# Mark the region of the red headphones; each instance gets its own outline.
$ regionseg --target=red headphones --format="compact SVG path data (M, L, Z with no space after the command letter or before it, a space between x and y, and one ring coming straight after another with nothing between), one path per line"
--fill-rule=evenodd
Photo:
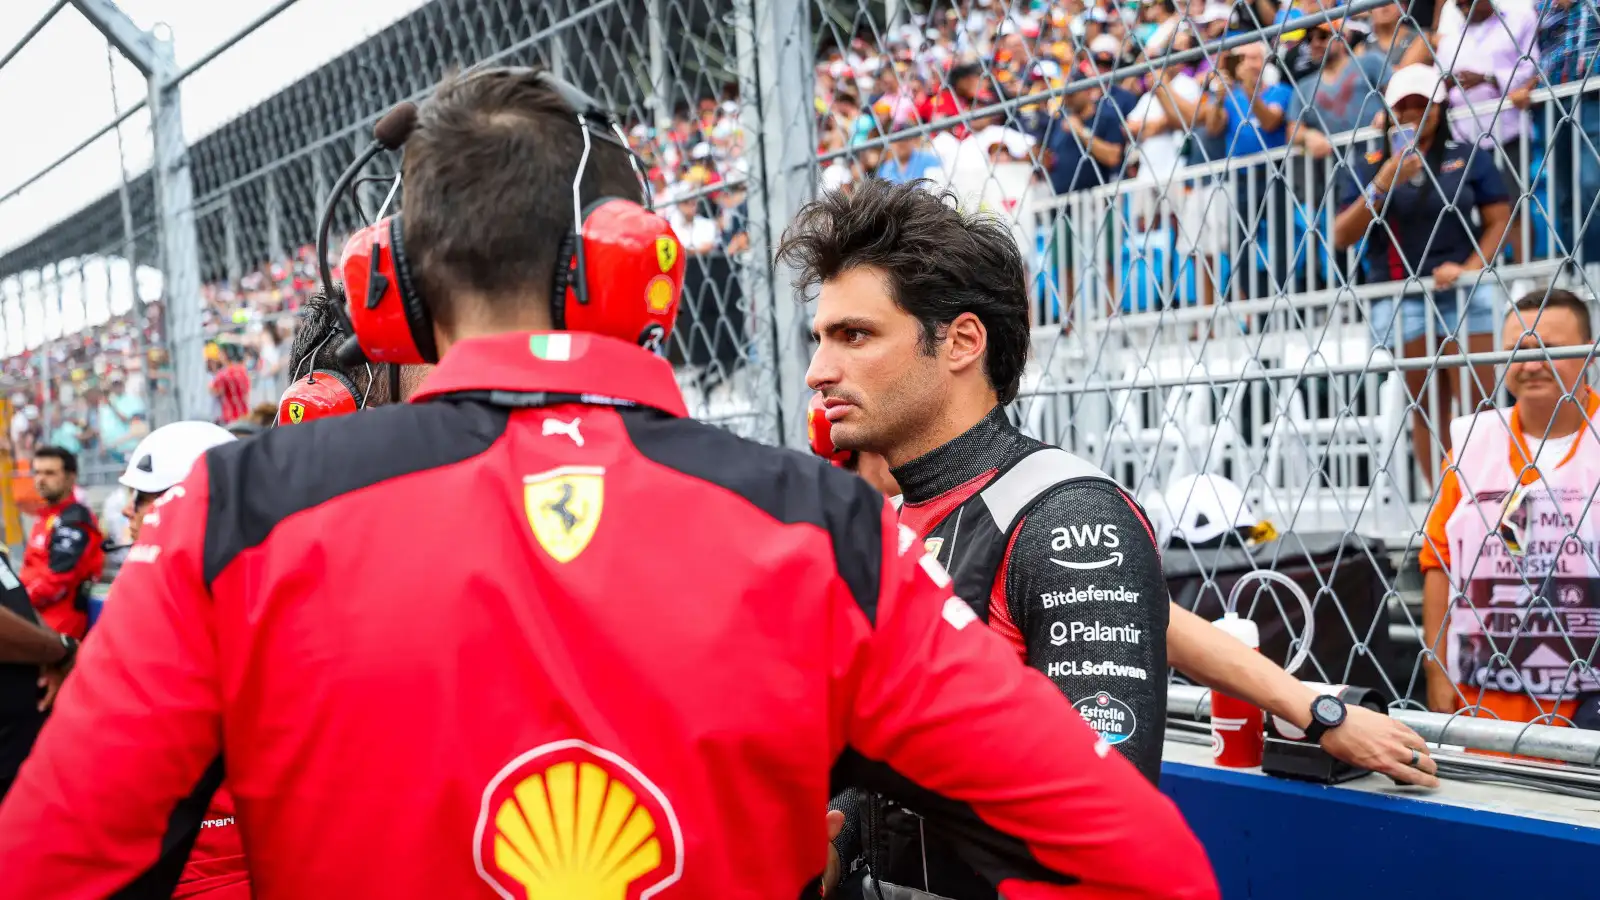
M318 419L342 415L358 411L363 405L363 395L351 379L336 370L318 369L292 383L281 397L275 424L280 426L297 424Z
M807 420L808 428L808 439L812 453L827 460L834 465L843 468L849 468L855 463L857 455L855 451L841 450L834 446L831 436L831 422L826 418L823 402L823 396L819 393L813 393L809 403Z
M543 71L520 68L483 69L466 77L532 78L555 91L567 105L583 135L585 150L574 181L574 229L561 237L551 297L554 329L596 333L634 342L659 354L676 321L684 279L685 260L674 230L664 218L635 202L606 196L580 208L577 193L595 140L627 150L638 175L638 164L614 118L594 100L575 87ZM401 216L394 215L361 229L348 240L341 260L352 337L340 350L340 359L348 364L364 361L397 365L437 363L438 357L431 319L405 248ZM400 126L384 124L397 116L393 113L378 123L376 145L399 145L393 134L408 134L415 121L414 107ZM639 177L647 199L648 182ZM324 214L324 231L332 217Z

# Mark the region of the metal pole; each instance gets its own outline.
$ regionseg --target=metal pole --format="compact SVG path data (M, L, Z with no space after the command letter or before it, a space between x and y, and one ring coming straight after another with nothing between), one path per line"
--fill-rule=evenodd
M4 68L67 4L67 0L59 0L37 20L15 45L0 59L0 69Z
M658 135L664 132L670 127L672 107L672 102L669 96L667 32L662 17L661 0L646 0L651 103L653 110L653 125Z
M1593 766L1600 765L1600 732L1573 728L1510 722L1494 719L1442 714L1403 708L1390 708L1389 713L1392 718L1410 727L1427 741ZM1167 707L1169 716L1199 720L1210 719L1210 689L1187 685L1169 685Z
M285 260L288 255L283 245L280 200L276 187L277 179L274 173L268 173L265 177L266 248L271 260Z
M780 0L750 0L760 94L743 100L758 104L760 119L760 160L766 195L760 219L752 202L752 226L759 221L766 235L759 259L769 265L768 293L757 301L769 303L772 311L776 382L774 395L777 436L781 444L797 448L804 446L804 374L808 363L806 318L791 289L793 274L787 266L773 265L772 255L785 227L805 203L812 199L815 169L814 110L808 5Z
M160 213L167 343L174 374L174 389L180 418L211 420L212 412L204 361L200 290L200 264L192 172L182 130L180 89L170 81L176 69L171 41L157 41L158 63L149 79L148 97L152 100L153 162L157 207Z

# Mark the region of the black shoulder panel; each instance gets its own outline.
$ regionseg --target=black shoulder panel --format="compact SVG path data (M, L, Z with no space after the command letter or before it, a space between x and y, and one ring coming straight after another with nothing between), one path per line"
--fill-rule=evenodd
M58 524L84 528L90 528L94 526L94 519L92 513L85 505L74 503L63 508L59 515Z
M808 523L824 529L830 536L838 572L870 622L874 622L881 578L883 496L861 479L808 454L755 443L695 420L674 418L650 409L621 410L621 417L636 448L646 458L691 477L714 484L736 494L772 518L784 524Z
M208 451L209 502L203 577L208 585L242 552L263 542L275 526L288 516L389 479L460 462L486 451L505 431L510 411L477 403L437 402L388 406L351 415L272 429L249 440L228 443Z

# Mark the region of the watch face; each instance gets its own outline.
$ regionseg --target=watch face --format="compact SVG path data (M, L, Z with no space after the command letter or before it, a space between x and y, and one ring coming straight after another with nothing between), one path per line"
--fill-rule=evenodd
M1344 704L1335 697L1325 695L1318 698L1313 705L1312 712L1315 719L1325 725L1332 726L1340 724L1345 716Z

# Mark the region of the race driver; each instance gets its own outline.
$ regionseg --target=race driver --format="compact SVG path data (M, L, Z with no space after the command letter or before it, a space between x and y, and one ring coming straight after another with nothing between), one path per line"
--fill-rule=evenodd
M896 792L930 809L932 826L964 835L971 858L1002 891L1026 897L1218 897L1204 854L1171 805L980 626L874 490L832 467L688 420L668 362L631 342L584 332L552 332L558 236L573 228L571 197L640 197L625 151L592 136L546 77L509 69L448 79L423 106L404 153L403 238L442 359L410 403L288 427L213 450L143 525L149 552L126 567L56 713L0 815L0 897L106 897L133 884L157 892L170 854L193 838L193 812L226 763L257 897L795 897L824 870L824 805L836 780Z
M1088 721L1153 780L1159 770L1167 663L1213 687L1250 700L1298 725L1310 725L1316 693L1201 619L1168 603L1154 537L1142 511L1120 487L1084 460L1020 435L1005 417L1003 406L1016 397L1030 338L1024 263L1007 228L987 218L965 216L925 186L868 181L851 194L831 193L803 209L783 241L781 255L798 270L802 286L820 286L812 325L817 345L806 379L821 394L832 441L838 450L883 455L902 494L901 519L950 572L956 588L1029 665L1045 673ZM860 827L873 879L954 898L993 897L995 892L953 852L957 845L922 828L913 803L873 800ZM1407 782L1433 785L1435 768L1420 737L1386 716L1349 708L1342 723L1325 731L1321 744L1336 756Z

